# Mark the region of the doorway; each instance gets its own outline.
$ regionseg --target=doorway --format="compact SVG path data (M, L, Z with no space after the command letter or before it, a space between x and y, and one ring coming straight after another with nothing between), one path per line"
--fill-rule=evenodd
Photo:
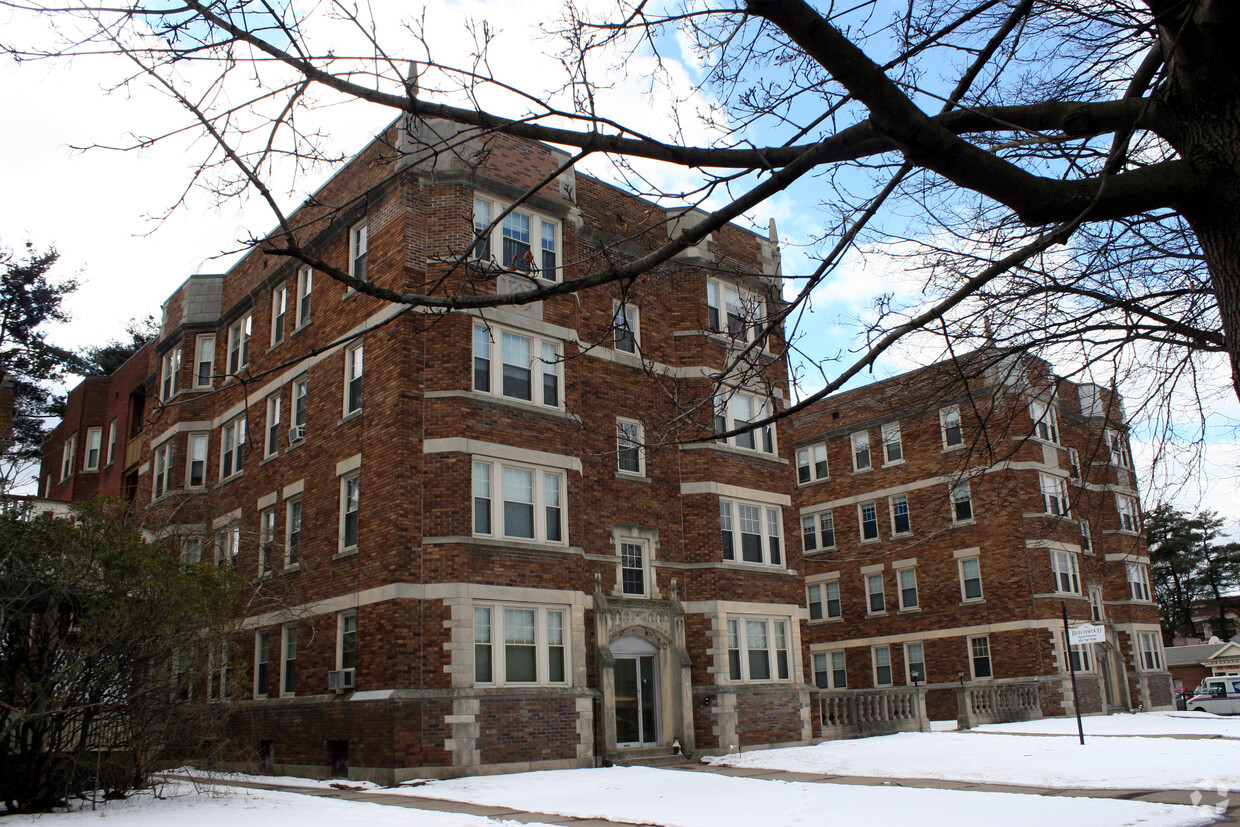
M657 744L658 698L657 666L655 655L618 655L615 660L615 715L617 748L634 748Z

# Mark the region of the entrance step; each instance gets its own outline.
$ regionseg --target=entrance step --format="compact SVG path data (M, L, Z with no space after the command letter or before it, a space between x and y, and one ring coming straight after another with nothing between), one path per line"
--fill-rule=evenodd
M686 763L688 760L685 755L674 753L670 747L654 747L622 750L609 758L613 765L620 766L666 767Z

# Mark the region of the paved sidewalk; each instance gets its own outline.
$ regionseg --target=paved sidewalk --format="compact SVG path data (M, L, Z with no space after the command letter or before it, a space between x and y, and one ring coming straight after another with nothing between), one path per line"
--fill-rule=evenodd
M1073 789L994 784L933 779L907 779L806 773L765 769L716 766L687 762L664 768L672 771L703 772L762 780L866 786L879 786L1009 793L1043 796L1103 798L1180 805L1224 805L1228 810L1213 824L1240 827L1240 792L1222 802L1214 793L1182 790L1143 790ZM473 815L499 820L579 827L627 827L640 822L617 822L594 818L584 818L430 798L389 794L381 792L333 788L310 788L237 780L205 780L169 774L164 777L222 785L261 789L431 811Z

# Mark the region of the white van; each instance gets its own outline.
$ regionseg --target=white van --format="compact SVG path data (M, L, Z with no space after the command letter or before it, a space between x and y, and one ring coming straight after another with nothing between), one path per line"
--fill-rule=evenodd
M1240 714L1240 676L1207 677L1198 685L1193 696L1187 701L1187 709L1191 711L1211 712L1217 714Z

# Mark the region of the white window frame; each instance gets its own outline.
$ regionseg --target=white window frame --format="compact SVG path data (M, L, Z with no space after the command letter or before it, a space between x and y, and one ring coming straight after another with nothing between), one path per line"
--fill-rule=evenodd
M817 652L812 654L813 681L816 687L825 690L840 690L847 689L847 669L846 654L844 650L831 650L824 652ZM825 676L825 681L819 682L819 675Z
M980 567L980 555L958 557L958 568L960 583L961 603L976 603L985 601L985 594L983 580ZM978 595L974 596L968 595L968 583L976 579ZM966 563L972 563L976 568L976 577L970 577L966 567Z
M205 488L207 483L209 448L209 433L205 432L189 433L187 444L185 478L185 488L199 490ZM201 463L198 476L198 483L194 482L194 463Z
M253 694L256 699L263 699L269 697L271 693L270 634L269 630L256 630L254 641L254 677Z
M558 340L499 326L492 323L474 323L473 354L471 385L474 391L502 400L560 410L564 409L563 343ZM518 369L529 371L530 398L505 393L504 368L508 363ZM527 341L529 350L528 364L506 361L504 335ZM554 380L555 404L546 403L546 385L549 378ZM481 387L480 377L485 374L487 387Z
M228 700L228 676L231 658L228 643L221 642L213 645L209 648L208 659L207 697L209 702L222 702Z
M202 562L202 537L195 535L183 536L181 557L182 561L187 564L198 564Z
M75 471L76 456L77 434L73 433L66 438L62 448L62 459L60 481L62 483L70 477Z
M920 610L920 594L917 579L916 566L902 566L894 569L896 578L898 605L899 611L913 611ZM911 589L912 594L910 601L908 593Z
M567 686L572 684L572 640L571 613L567 606L508 602L480 602L474 602L474 684L481 686ZM534 681L513 680L508 676L506 649L510 645L534 649ZM510 641L509 612L533 613L533 636ZM478 667L484 663L489 665L489 680L480 678ZM552 680L552 673L556 660L560 661L558 668L563 678ZM483 628L482 619L485 613L490 625ZM554 614L559 617L558 629L551 619ZM552 658L553 650L558 650L558 657ZM555 641L557 630L560 640Z
M1091 614L1091 621L1095 623L1101 623L1105 621L1106 615L1102 589L1101 585L1095 584L1091 584L1088 588L1088 596L1090 604Z
M227 375L234 376L249 364L253 320L252 313L248 313L228 327Z
M850 446L854 473L871 470L873 466L873 459L868 430L851 433L850 438Z
M275 558L276 524L276 510L274 506L259 511L259 539L258 562L258 574L259 578L270 577L274 573L276 562Z
M342 418L359 413L363 407L363 390L364 358L363 341L359 340L345 347L344 352L344 373L342 407Z
M746 343L750 342L766 327L766 299L760 295L731 282L710 278L707 282L707 329L711 332L727 336ZM766 350L766 342L761 345Z
M1052 549L1050 553L1050 565L1056 594L1066 594L1081 595L1081 583L1078 557L1074 552Z
M877 506L875 501L868 501L857 504L859 538L861 543L868 543L880 541L881 537L877 513ZM873 536L867 536L867 525L873 525Z
M1032 436L1037 439L1055 444L1059 443L1059 434L1056 408L1053 400L1046 402L1034 399L1030 401L1028 410L1033 423Z
M97 427L87 428L86 437L86 450L85 448L83 471L99 471L100 464L102 443L102 427Z
M339 501L338 554L352 553L358 551L360 528L360 469L339 476ZM353 536L349 538L350 528Z
M302 524L304 518L302 500L301 495L287 499L285 510L286 516L284 562L284 570L300 568L300 563Z
M897 420L896 422L884 423L881 427L881 435L883 446L884 466L899 464L904 462L904 457L900 424Z
M313 284L313 269L308 266L301 268L298 272L296 290L295 319L295 330L299 330L309 323L311 315Z
M1155 631L1138 631L1136 635L1137 639L1137 653L1136 664L1139 671L1163 671L1165 661L1160 633Z
M913 664L920 664L921 668L917 683L923 684L928 683L927 678L928 670L925 655L925 641L907 641L903 645L906 685L913 684ZM915 647L917 651L917 657L912 653Z
M304 432L308 417L308 375L303 375L293 380L292 385L290 420L290 425L302 427Z
M640 316L638 307L628 302L613 301L613 325L614 347L616 351L637 355L641 351L640 328Z
M246 416L244 412L221 427L220 480L230 479L243 472L246 438Z
M874 687L886 687L894 685L894 673L892 665L890 645L871 645L872 679ZM882 670L886 670L884 680Z
M944 451L955 450L964 446L962 418L958 404L941 408L939 412L941 439Z
M973 524L976 520L974 505L969 481L964 481L955 484L949 488L949 494L951 517L952 525L960 525ZM968 516L961 516L961 505L968 508Z
M178 381L181 364L181 343L177 342L169 351L165 353L161 359L160 401L168 401L178 392Z
M106 465L109 466L113 463L115 456L115 450L117 434L117 421L114 417L109 423L106 456Z
M617 459L617 472L621 474L644 477L646 472L644 442L644 428L642 423L636 420L618 417L616 421Z
M152 456L152 500L158 500L169 493L171 489L173 452L174 440L170 439L154 448Z
M785 544L783 540L783 518L781 506L730 498L720 497L720 511L721 549L725 563L768 566L776 568L784 568L786 564ZM746 559L745 537L752 537L757 533L761 560ZM757 512L758 532L744 530L753 527L753 511ZM753 550L752 545L749 550L751 558ZM742 512L746 516L742 522Z
M829 466L827 456L827 447L825 443L817 443L812 445L803 447L797 450L796 456L798 483L799 485L829 478Z
M969 661L971 679L975 681L984 680L992 680L994 676L993 651L990 645L989 635L975 635L966 637L966 655ZM988 675L978 675L978 661L985 659ZM980 647L974 642L981 642ZM978 654L983 650L985 654Z
M1039 486L1043 513L1057 517L1071 517L1067 496L1066 482L1063 478L1049 474L1039 472Z
M720 390L715 396L715 417L714 426L717 433L723 433L765 419L771 415L773 404L770 398L735 389ZM737 449L772 455L778 455L778 445L775 423L768 423L758 427L754 427L726 438L717 438L717 442Z
M1152 594L1149 577L1148 567L1145 563L1129 562L1125 564L1130 597L1133 601L1152 602Z
M505 540L563 546L568 544L567 476L562 470L478 456L474 456L472 461L474 501L473 535ZM530 505L532 509L532 537L508 534L506 520L505 469L530 474L531 484L530 501L512 500L515 505ZM558 510L558 538L550 536L548 529L553 508ZM480 517L485 514L488 521L488 530L482 530ZM549 482L553 479L557 482L553 485Z
M890 524L892 535L894 537L912 534L913 530L911 524L911 510L907 494L899 494L888 497ZM898 525L898 517L902 515L908 527L901 530Z
M834 549L836 544L836 534L832 510L802 516L802 530L803 552L809 552L822 551Z
M1085 519L1080 519L1081 548L1084 553L1093 553L1093 542L1089 522Z
M219 566L227 564L235 565L236 560L240 550L241 532L239 521L234 521L215 531L213 541L214 565Z
M216 334L201 334L196 337L193 387L199 389L213 387Z
M1112 429L1106 429L1104 433L1107 444L1111 464L1131 470L1133 467L1130 449L1125 435L1119 431Z
M278 391L267 398L266 407L266 423L264 445L264 458L269 458L278 454L280 442L280 429L282 417L282 398Z
M474 242L471 248L471 257L477 260L489 260L505 270L532 274L537 278L549 281L559 281L562 267L562 224L558 219L520 207L513 209L501 220L495 220L509 208L507 204L489 196L474 193ZM507 256L504 243L511 236L513 240L513 257ZM524 241L519 236L521 222L525 222L527 237ZM524 256L520 250L521 245L527 249ZM552 236L548 245L548 231ZM530 262L533 266L521 266Z
M271 295L272 310L271 317L271 335L270 346L275 347L284 341L288 333L288 295L289 291L287 282L273 288Z
M750 615L727 615L725 627L727 659L727 677L730 683L785 683L791 681L794 673L792 638L792 619L787 617L769 617ZM761 662L754 657L760 653L766 653L766 666L769 676L754 675L754 666Z
M1093 652L1093 644L1071 644L1061 630L1058 635L1059 643L1063 657L1061 663L1063 673L1076 672L1077 674L1093 672L1094 657ZM1073 659L1077 668L1073 669Z
M653 572L651 557L651 544L644 538L628 536L616 537L616 548L618 572L619 592L621 596L642 598L651 596ZM632 580L625 577L626 572L636 572L640 579L640 588L633 588ZM635 550L637 557L633 566Z
M809 621L814 622L834 621L842 619L842 604L840 596L840 582L838 576L811 582L806 584L807 609ZM814 617L814 605L818 606L818 617Z
M297 670L296 666L298 651L298 630L296 623L288 623L281 628L281 654L279 697L291 697L296 695Z
M1120 531L1124 533L1139 534L1141 530L1141 524L1139 507L1136 498L1126 494L1115 493L1116 505L1119 516Z
M367 260L369 243L369 232L368 219L364 219L350 226L349 233L349 247L348 274L352 277L363 282L369 281ZM346 296L354 292L353 288L349 287L346 291Z
M1070 479L1079 483L1082 479L1082 472L1078 450L1070 447L1067 450L1068 455L1069 475Z
M866 616L877 616L886 614L885 592L885 579L882 572L863 573L863 585L865 592L865 600ZM881 608L875 610L875 596Z
M335 650L335 669L340 670L357 670L358 637L357 610L347 610L337 613L337 630Z

